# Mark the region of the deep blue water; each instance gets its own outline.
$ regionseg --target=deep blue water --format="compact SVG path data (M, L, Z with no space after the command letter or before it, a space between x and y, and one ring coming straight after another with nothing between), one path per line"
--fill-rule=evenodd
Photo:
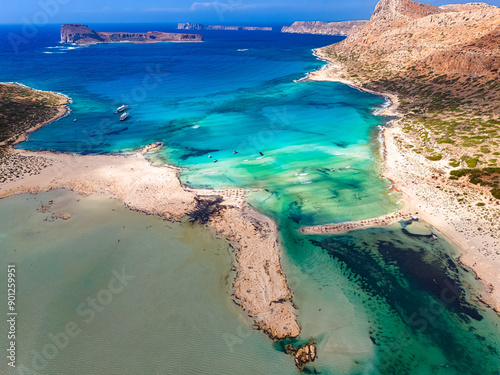
M284 248L283 266L293 290L303 331L298 341L317 338L320 358L308 371L339 374L497 374L500 367L498 317L470 301L478 285L469 273L458 264L456 251L446 241L410 237L399 229L364 231L340 237L310 237L298 235L299 225L377 216L395 209L397 198L388 192L388 183L379 177L378 125L384 125L385 119L373 114L384 102L383 98L361 92L338 83L322 82L298 82L307 72L325 65L311 54L311 49L340 41L339 37L284 34L277 32L204 32L205 42L196 44L114 44L79 47L58 44L59 26L46 26L14 49L8 39L8 32L20 33L19 28L2 26L0 30L0 81L16 81L38 89L61 92L72 98L71 114L30 135L19 148L77 153L104 153L130 151L155 141L163 141L167 147L155 159L183 167L182 181L192 186L215 187L241 186L258 189L247 198L254 207L277 219ZM171 25L90 25L99 31L173 31ZM131 119L121 123L113 112L121 104L129 104ZM448 303L440 303L440 293L449 287L461 296ZM429 317L427 309L439 305Z

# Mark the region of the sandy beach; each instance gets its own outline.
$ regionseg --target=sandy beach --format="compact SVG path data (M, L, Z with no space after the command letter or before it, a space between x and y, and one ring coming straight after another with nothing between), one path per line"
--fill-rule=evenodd
M393 189L401 193L402 212L418 212L419 217L434 227L449 241L455 244L461 251L460 261L475 272L484 285L484 291L479 297L482 302L494 308L495 312L500 313L500 278L497 273L500 268L500 228L498 221L500 214L500 202L490 196L488 189L466 182L465 178L455 181L448 178L445 165L440 165L428 160L422 155L410 152L408 146L413 144L412 135L403 131L405 120L403 114L398 111L399 101L395 95L367 90L361 87L360 82L343 78L346 74L345 68L338 62L331 62L320 51L316 50L316 56L330 63L325 68L309 74L308 80L340 82L365 91L384 96L390 100L390 106L381 111L381 115L395 117L382 131L384 159L382 163L382 175L391 180Z
M317 49L312 52L318 59L325 61L329 65L325 65L322 69L308 73L306 80L315 81L329 81L342 83L358 90L385 97L389 104L388 106L383 108L378 114L380 115L392 117L401 117L404 115L398 111L399 105L399 99L396 95L389 93L382 93L367 89L361 86L360 82L356 81L355 78L344 78L348 76L347 71L342 65L335 61L330 61L326 55L319 49Z
M197 190L183 188L177 176L177 169L171 168L153 167L141 152L127 156L82 156L41 152L27 152L10 149L13 158L30 158L38 168L36 173L19 173L8 177L6 182L0 183L0 198L13 194L36 193L57 188L66 188L87 196L96 193L119 199L132 209L162 216L170 220L180 220L196 208ZM256 212L243 201L243 190L220 193L212 191L211 196L223 196L221 215L210 218L208 224L216 229L218 233L232 241L235 254L237 274L232 294L236 303L246 310L259 329L263 329L272 338L296 337L300 332L291 298L291 293L280 265L280 250L276 237L276 226L272 220ZM200 197L211 195L209 190L200 191Z
M147 159L148 153L156 151L163 146L163 142L155 142L130 155L74 155L46 152L30 152L13 149L14 145L24 141L28 134L66 115L72 99L56 93L39 91L21 85L3 84L8 87L22 88L30 94L54 97L54 105L45 109L43 118L27 127L13 128L13 135L0 144L0 198L14 194L37 193L58 188L70 189L82 195L101 194L118 199L131 209L151 214L156 214L173 221L181 221L198 209L200 201L219 198L221 207L205 222L216 229L219 234L231 241L235 254L236 277L233 286L232 296L235 303L242 307L254 321L255 325L273 338L296 337L300 332L290 291L280 265L280 248L277 241L277 227L271 219L254 211L244 200L245 189L214 190L210 189L191 189L182 185L178 177L178 169L172 166L156 167ZM68 220L72 215L61 212L61 218Z

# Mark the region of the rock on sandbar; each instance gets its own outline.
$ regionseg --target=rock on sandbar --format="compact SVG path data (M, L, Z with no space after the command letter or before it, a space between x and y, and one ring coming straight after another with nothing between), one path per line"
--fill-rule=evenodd
M296 349L289 343L286 347L286 353L294 355L295 360L295 364L297 368L302 369L306 364L310 362L314 362L317 357L316 352L316 348L314 344L314 339L311 339L308 343L297 349Z

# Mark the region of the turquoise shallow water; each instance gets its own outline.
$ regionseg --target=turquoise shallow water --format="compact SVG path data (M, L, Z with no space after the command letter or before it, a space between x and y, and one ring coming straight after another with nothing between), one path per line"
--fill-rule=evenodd
M498 317L472 301L480 286L472 274L458 265L456 250L442 239L411 236L400 229L363 231L339 237L302 236L298 232L299 225L365 218L397 209L397 196L389 194L387 181L379 178L378 126L386 121L372 113L384 103L383 99L336 83L296 82L308 71L322 66L311 54L311 48L334 42L335 38L271 33L206 33L206 43L194 45L114 45L79 48L59 46L55 41L53 29L14 55L3 45L1 80L18 80L40 88L64 92L74 99L71 115L38 131L18 147L80 153L126 152L159 140L168 146L154 157L157 164L170 163L183 167L181 181L195 187L225 187L240 186L255 189L247 198L255 208L275 218L280 228L283 267L292 288L303 333L294 343L306 342L311 336L317 340L319 359L304 372L328 374L498 374L500 369ZM246 359L228 354L227 347L214 345L212 354L231 371L246 360L256 362L256 369L243 366L238 373L295 373L290 359L280 353L285 342L273 343L257 332L249 346ZM192 310L196 304L189 296L205 302L212 293L217 295L211 315L224 314L216 308L227 307L224 317L233 326L242 313L231 304L226 285L183 283L183 298L170 295L170 278L156 280L155 293L141 296L151 303L164 295L192 302L185 307ZM166 332L175 330L177 350L190 353L195 336L173 328L174 317L157 324L142 325L143 332L155 332L160 325L166 334L154 342L161 346L171 342ZM178 235L179 227L164 236L162 222L154 222L157 231L150 237L153 243L167 242ZM107 358L116 364L130 348L127 343L106 349ZM158 264L169 263L168 257L158 258L152 249L145 267L159 278ZM120 123L112 113L117 104L130 104L131 121ZM123 318L143 311L137 303L122 310ZM34 332L46 333L40 317L33 311ZM97 239L105 235L97 223L87 232ZM137 250L132 245L124 262L135 263ZM82 241L80 255L93 254L93 246ZM70 287L56 290L51 298L73 293ZM168 347L176 364L185 365L175 349ZM28 58L36 62L37 69L27 69L22 60ZM94 366L108 370L104 357L98 359ZM229 260L217 262L220 274L229 275L223 269ZM153 287L145 282L132 298ZM109 257L109 266L121 263L121 256ZM79 344L67 359L81 357ZM153 351L144 360L157 361L158 353ZM213 332L223 333L222 324L214 323ZM119 324L109 320L109 330L119 328ZM194 250L202 248L202 243L191 241ZM141 345L148 342L144 335L137 339ZM48 230L55 242L59 232ZM121 221L115 217L111 220L120 229ZM199 264L196 272L209 273ZM196 233L184 229L190 239ZM132 239L139 227L132 226ZM207 367L205 373L218 373ZM181 372L192 367L178 367ZM82 274L92 275L88 268Z
M392 200L384 194L389 184L377 177L377 155L370 142L381 120L370 112L383 103L382 99L352 89L344 85L319 82L269 82L253 90L247 90L240 94L223 94L196 101L196 106L204 108L205 115L195 120L184 117L195 100L181 103L181 111L172 123L172 127L180 123L184 124L183 130L170 132L166 140L169 147L165 159L186 167L181 178L189 185L201 187L207 186L214 187L241 186L265 189L251 198L259 206L279 211L286 208L282 204L296 204L300 211L300 219L302 223L326 222L334 217L338 219L349 219L358 216L383 214Z

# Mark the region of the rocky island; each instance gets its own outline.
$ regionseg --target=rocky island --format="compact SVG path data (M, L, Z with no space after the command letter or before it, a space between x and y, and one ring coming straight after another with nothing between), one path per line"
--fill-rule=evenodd
M308 79L339 81L364 90L385 95L393 104L384 112L397 118L381 133L384 140L384 174L402 194L406 208L430 223L462 249L461 261L473 269L486 288L480 299L500 311L500 282L497 271L500 267L499 217L500 211L500 8L483 3L434 6L407 0L383 0L378 3L370 20L362 29L340 42L314 51L318 56L330 62L327 68L311 74Z
M290 26L284 26L281 30L281 32L286 33L315 34L329 35L348 36L358 31L369 22L364 20L360 20L358 21L328 22L318 21L296 21Z
M170 33L154 31L141 33L119 32L96 32L86 25L76 24L64 24L61 29L61 43L74 43L82 45L105 43L130 42L133 43L148 43L171 42L203 42L203 38L201 35L195 34Z
M247 31L271 31L274 29L271 27L266 27L244 26L235 26L213 25L205 25L198 23L178 23L177 29L182 30L214 30Z

